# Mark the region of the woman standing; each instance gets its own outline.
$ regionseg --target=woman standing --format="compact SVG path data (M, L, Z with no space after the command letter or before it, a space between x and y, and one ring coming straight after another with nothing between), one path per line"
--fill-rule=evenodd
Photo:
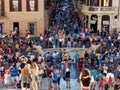
M83 69L79 77L81 88L81 90L90 90L91 79L91 75L89 70L85 68L86 69Z
M42 79L44 75L44 70L40 65L38 72L38 88L39 86L42 90Z
M4 77L4 83L6 88L8 88L10 86L11 82L11 76L9 70L6 70Z
M53 75L52 75L54 87L54 90L57 90L57 85L58 77L58 73L56 67L53 71Z
M32 78L32 89L34 90L38 90L38 67L36 63L34 62L33 61L31 70Z
M70 85L70 72L69 68L66 68L65 74L66 86L68 87L65 87L70 89L71 88Z
M80 55L79 60L77 66L78 64L78 72L80 73L82 71L83 67L83 59Z
M31 74L30 69L28 65L27 65L22 69L21 74L21 84L22 88L20 89L25 90L30 90L30 86L31 78Z
M56 71L58 74L58 80L57 81L58 85L58 89L60 89L60 80L61 72L59 68L57 66Z

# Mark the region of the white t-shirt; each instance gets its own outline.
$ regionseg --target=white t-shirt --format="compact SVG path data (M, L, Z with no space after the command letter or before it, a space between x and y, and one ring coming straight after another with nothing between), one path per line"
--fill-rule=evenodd
M40 36L40 40L43 40L43 38L44 37Z
M109 79L110 75L113 80L111 81L114 81L114 74L112 73L107 73L107 79L108 77Z
M103 73L107 73L107 71L108 67L107 66L103 66Z

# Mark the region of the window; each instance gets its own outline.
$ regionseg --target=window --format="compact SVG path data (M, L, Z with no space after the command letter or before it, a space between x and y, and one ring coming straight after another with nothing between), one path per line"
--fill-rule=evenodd
M27 6L26 4L27 8L27 11L38 11L38 0L27 0Z
M99 6L99 0L90 0L90 6Z
M29 3L30 7L30 11L34 11L35 9L35 1L34 0L30 0Z
M2 3L1 5L1 0L0 1L0 17L1 15L1 11L2 13L1 7Z
M109 6L109 0L104 0L104 6Z
M87 6L99 6L99 0L87 0L86 2Z
M101 6L107 7L111 7L112 5L112 0L101 0Z
M13 11L18 11L18 0L13 0L12 5L13 3Z
M31 35L34 35L36 31L37 25L37 23L35 22L29 22L28 25L28 30Z
M5 12L4 14L4 0L0 0L0 16L4 16Z
M10 0L10 11L21 11L21 0Z

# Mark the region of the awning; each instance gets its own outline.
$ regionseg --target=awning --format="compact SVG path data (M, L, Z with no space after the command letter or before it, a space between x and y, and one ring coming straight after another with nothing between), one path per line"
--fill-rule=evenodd
M110 24L109 21L103 21L103 25L109 25Z
M95 24L96 22L96 20L92 20L91 19L90 24Z

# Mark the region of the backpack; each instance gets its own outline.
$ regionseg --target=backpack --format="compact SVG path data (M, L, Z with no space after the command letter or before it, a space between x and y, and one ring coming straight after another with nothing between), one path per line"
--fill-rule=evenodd
M112 77L110 75L108 81L110 84L112 81Z

